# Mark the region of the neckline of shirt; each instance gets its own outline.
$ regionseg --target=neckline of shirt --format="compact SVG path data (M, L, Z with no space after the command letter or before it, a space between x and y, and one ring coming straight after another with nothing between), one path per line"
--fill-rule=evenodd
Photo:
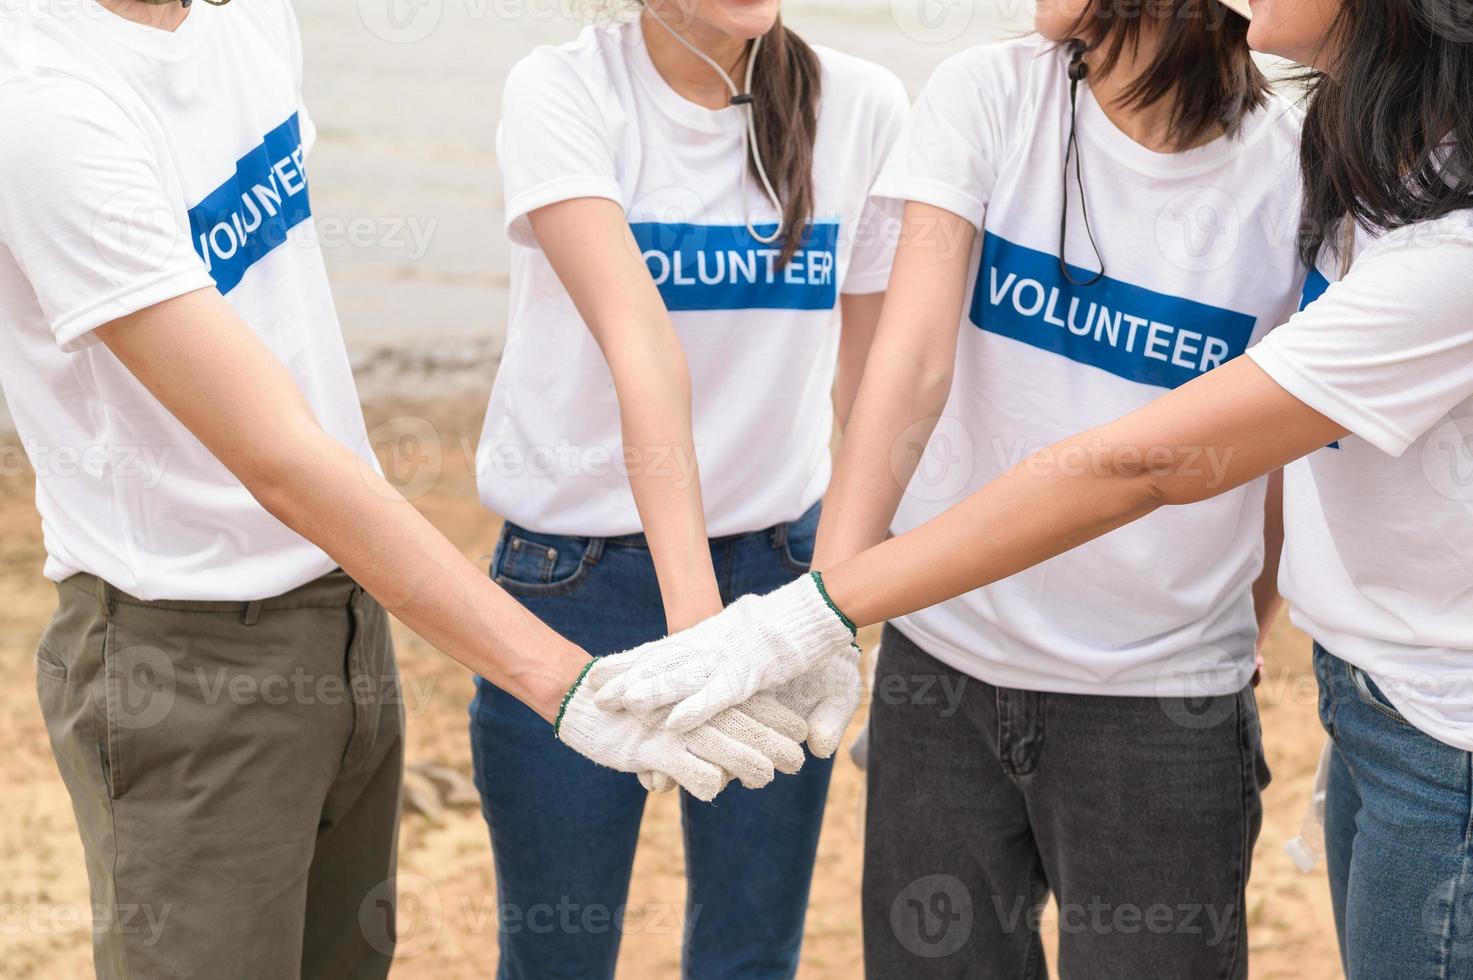
M718 109L710 109L690 101L675 91L660 73L647 49L640 19L636 18L620 26L621 41L626 51L633 74L652 101L666 114L678 122L700 132L715 134L729 132L743 125L740 107L728 106Z
M88 19L109 35L110 39L155 58L173 61L181 60L196 50L213 24L216 8L209 4L194 4L176 29L169 31L136 22L110 11L95 0L84 0L89 12Z
M1192 176L1218 167L1242 153L1266 128L1276 104L1272 99L1265 109L1252 113L1237 136L1220 136L1203 145L1185 151L1173 152L1160 152L1144 146L1122 131L1106 113L1087 83L1079 88L1078 128L1080 139L1094 144L1123 164L1136 171L1154 176L1171 177Z

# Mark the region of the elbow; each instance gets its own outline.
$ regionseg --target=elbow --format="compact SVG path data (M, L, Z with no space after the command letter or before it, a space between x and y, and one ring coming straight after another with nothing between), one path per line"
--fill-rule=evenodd
M667 402L678 404L689 404L693 391L690 370L683 346L673 332L668 336L660 332L650 332L637 342L604 351L615 388L622 402L634 393L649 393Z
M294 497L292 489L299 481L288 462L280 457L270 458L271 454L265 453L257 454L253 452L233 465L231 469L245 488L263 508L285 524L292 525L290 510Z
M921 390L926 397L943 408L949 397L955 375L949 364L944 368L938 368L928 371L921 376Z
M916 364L909 388L916 400L912 403L924 407L929 415L940 414L949 398L954 379L954 358L922 358Z
M1215 493L1189 478L1183 478L1185 464L1175 455L1143 453L1133 447L1116 447L1111 454L1111 471L1122 479L1132 509L1142 514L1149 513L1162 507L1187 505L1209 499Z
M241 447L235 457L228 465L236 477L264 509L290 526L297 525L293 515L312 491L313 477L310 471L312 460L326 459L332 449L342 449L314 424L296 427L292 432L278 434L269 439L256 439ZM321 445L324 440L332 445Z

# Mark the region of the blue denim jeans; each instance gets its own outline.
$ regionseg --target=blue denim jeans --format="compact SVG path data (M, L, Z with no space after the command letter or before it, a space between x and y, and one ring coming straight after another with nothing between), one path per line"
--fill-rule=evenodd
M623 932L674 931L682 918L674 904L630 908L625 905L646 794L635 776L598 767L555 739L550 726L528 708L482 678L470 711L476 781L491 834L497 881L501 980L612 979ZM692 980L791 978L796 973L809 889L833 762L808 758L802 771L754 792L733 784L710 805L681 794L687 878L682 972ZM538 618L597 657L627 649L666 635L664 613L651 555L642 536L604 539L543 535L507 524L493 560L492 576ZM799 520L758 532L711 540L712 557L724 601L776 589L807 572L820 515L817 505Z
M1473 754L1442 743L1406 722L1367 674L1315 645L1314 668L1320 685L1320 718L1334 741L1326 804L1327 862L1344 969L1349 980L1466 980L1473 977L1473 777Z

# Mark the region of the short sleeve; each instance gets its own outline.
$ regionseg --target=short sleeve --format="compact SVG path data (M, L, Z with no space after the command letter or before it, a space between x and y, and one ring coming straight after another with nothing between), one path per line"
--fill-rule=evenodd
M63 75L37 74L13 79L0 88L0 162L0 242L8 248L31 287L61 350L71 352L96 342L91 331L114 320L195 290L213 286L212 278L192 248L184 203L168 193L157 154L138 125L111 99L95 87Z
M954 213L981 229L994 184L1003 144L1002 111L1016 101L1017 78L1003 69L1004 51L976 48L953 56L939 66L911 110L873 191L876 196L928 204Z
M1391 456L1399 456L1461 403L1473 397L1473 280L1473 233L1445 234L1435 231L1435 224L1408 227L1376 243L1357 260L1347 276L1248 352L1257 365L1293 396Z
M533 247L536 243L526 215L550 204L582 197L600 197L623 203L616 172L614 148L591 90L572 65L552 49L544 48L532 53L512 69L505 86L502 118L497 141L499 162L503 177L506 230L514 242Z
M899 235L903 203L892 198L881 198L870 195L859 218L851 259L842 290L845 295L861 295L882 292L887 288ZM878 179L878 171L893 149L904 123L910 102L900 81L888 73L873 128L875 172L866 175L866 187Z

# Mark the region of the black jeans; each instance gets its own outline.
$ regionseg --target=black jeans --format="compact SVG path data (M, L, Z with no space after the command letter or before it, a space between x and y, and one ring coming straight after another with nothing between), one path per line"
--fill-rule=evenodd
M934 659L893 627L885 628L872 709L863 900L866 973L870 980L957 978L1029 980L1048 976L1037 920L1050 892L1059 903L1059 976L1071 980L1233 980L1247 976L1245 890L1262 816L1260 791L1268 783L1254 692L1195 699L1067 695L997 688L967 676Z

